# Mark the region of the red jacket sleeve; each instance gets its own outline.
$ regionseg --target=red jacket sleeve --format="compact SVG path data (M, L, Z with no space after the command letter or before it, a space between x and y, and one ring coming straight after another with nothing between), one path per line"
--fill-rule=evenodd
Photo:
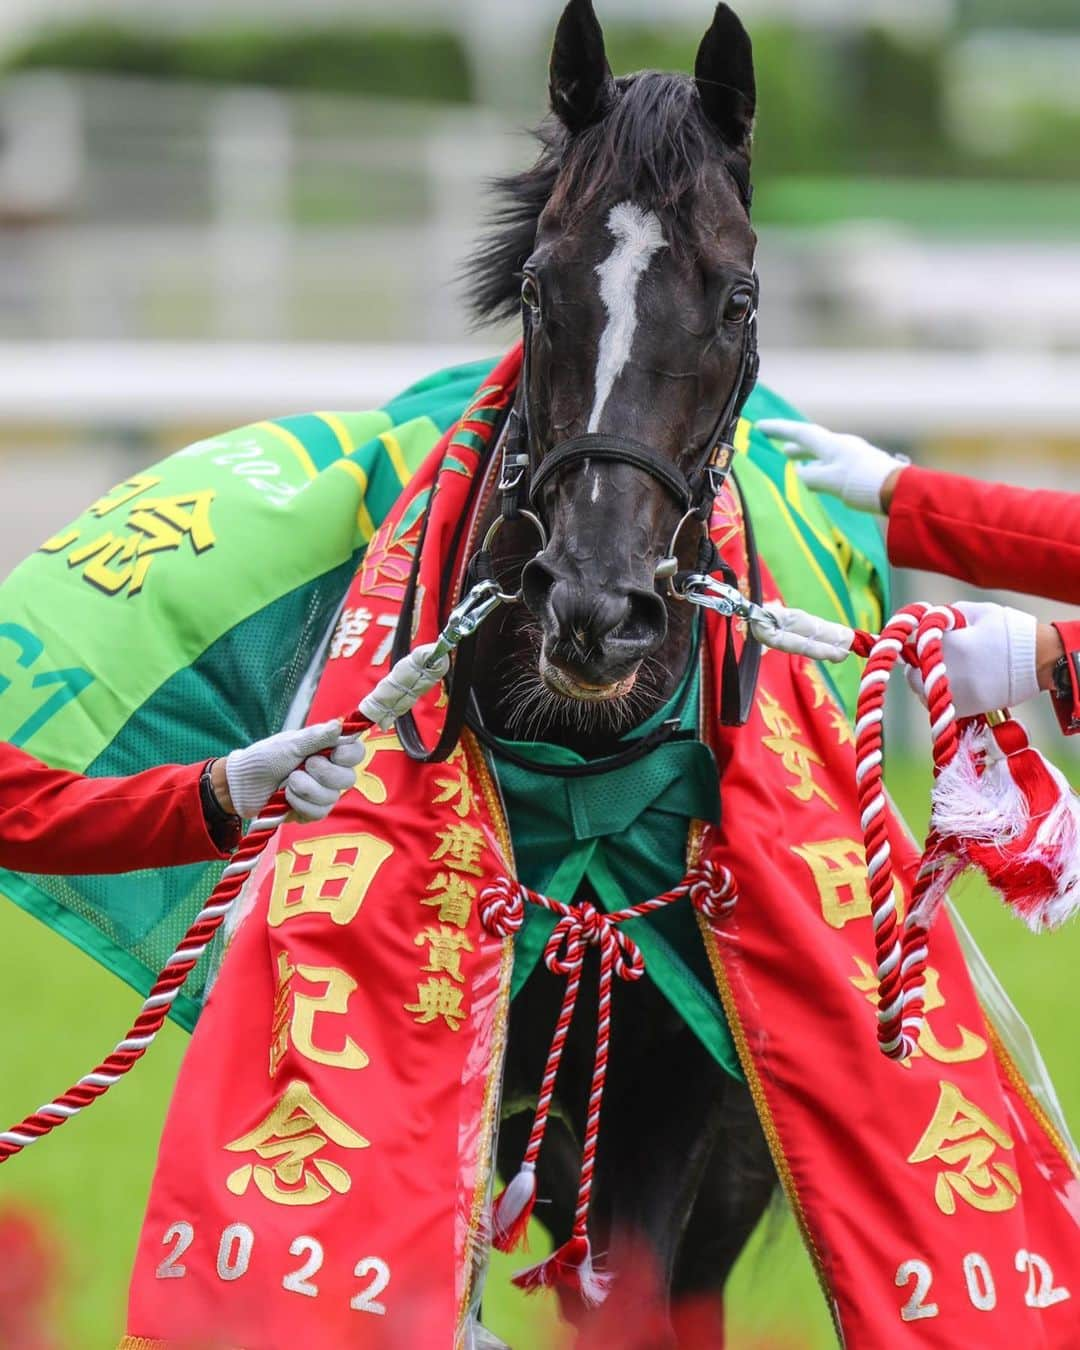
M125 778L91 778L47 766L18 749L0 741L0 867L40 874L112 873L182 864L224 857L208 833L199 793L202 765L160 767Z
M1065 651L1068 689L1064 696L1053 695L1053 705L1064 734L1080 734L1080 621L1054 623L1062 639Z
M1017 591L1071 604L1080 603L1080 494L1016 488L910 466L900 474L890 510L887 540L890 559L894 565L937 572L986 588Z

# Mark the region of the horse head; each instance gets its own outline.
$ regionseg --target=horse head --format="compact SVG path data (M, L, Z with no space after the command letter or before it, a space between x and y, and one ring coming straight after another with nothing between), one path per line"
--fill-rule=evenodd
M626 703L644 663L658 653L668 635L670 599L656 569L674 548L682 566L692 566L708 506L698 488L727 411L736 411L756 299L755 239L748 216L749 153L755 91L750 39L731 9L721 3L697 53L694 77L650 71L616 80L609 69L602 32L590 0L569 0L557 27L550 67L551 120L541 130L541 157L529 172L504 181L499 228L474 260L475 306L484 316L521 307L526 355L517 411L528 438L532 508L547 528L547 545L524 569L521 586L537 638L536 665L545 688L564 704Z

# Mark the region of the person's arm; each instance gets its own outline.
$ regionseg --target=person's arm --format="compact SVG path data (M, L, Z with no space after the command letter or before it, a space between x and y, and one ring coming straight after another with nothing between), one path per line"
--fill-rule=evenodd
M910 466L894 471L891 492L887 482L883 498L889 519L887 541L889 556L894 565L935 571L984 588L1018 591L1069 604L1080 604L1080 494L1018 488Z
M1013 590L1071 604L1080 603L1080 494L1014 487L911 466L904 458L888 454L859 437L785 419L759 421L757 429L782 442L781 450L795 461L800 479L813 489L834 494L856 509L888 514L887 544L890 561L897 566L939 572L982 588Z
M254 818L282 783L292 811L305 821L324 818L340 794L355 781L355 768L364 754L362 744L341 740L339 721L279 734L207 764L155 768L125 778L91 778L47 766L21 750L0 741L0 867L40 874L100 874L170 866L225 857L239 843L242 817ZM334 748L328 758L318 752Z
M87 778L72 772L50 768L17 748L0 744L0 865L11 870L48 874L112 873L226 857L229 847L219 848L212 837L203 810L200 787L203 764L156 768L125 778Z
M857 509L888 514L888 553L893 564L940 572L983 587L1021 590L1070 603L1080 603L1080 495L1010 487L914 467L857 437L786 419L760 421L758 428L780 442L807 486L834 494ZM1080 623L1039 624L1034 617L1000 605L959 605L970 612L969 628L945 636L944 651L959 713L970 715L1020 703L1045 690L1051 693L1059 721L1066 734L1080 733Z
M1044 639L1044 656L1040 666L1040 684L1050 690L1058 720L1065 734L1080 734L1080 621L1056 623L1050 626L1057 639L1056 644L1049 638Z

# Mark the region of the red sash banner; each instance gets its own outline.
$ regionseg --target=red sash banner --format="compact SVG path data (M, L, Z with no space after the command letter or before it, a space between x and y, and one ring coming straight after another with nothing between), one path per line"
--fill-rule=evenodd
M1080 1185L1073 1155L1033 1097L982 1011L946 912L935 924L932 967L927 974L927 1020L916 1056L898 1065L878 1052L873 1005L876 992L869 896L854 783L854 734L814 662L766 651L754 713L745 727L718 733L724 822L711 855L737 876L741 895L731 919L704 937L765 1135L847 1350L921 1346L952 1350L996 1346L1062 1350L1080 1345ZM724 501L713 524L729 562L746 572L730 504ZM919 857L897 819L889 831L907 897ZM722 639L711 615L710 654ZM766 572L766 598L781 599ZM705 709L704 724L716 726L713 709Z
M445 764L419 765L404 755L395 734L371 730L356 785L324 823L284 828L252 883L253 897L194 1033L166 1124L131 1286L126 1350L172 1346L400 1350L467 1346L485 1261L493 1158L513 947L484 933L476 901L485 884L514 874L511 845L490 770L469 735ZM1080 1342L1080 1185L1070 1151L1039 1107L984 1017L946 914L938 920L920 1053L901 1066L881 1057L875 1040L873 946L854 781L853 731L814 664L766 652L754 712L746 728L720 731L716 717L725 628L708 615L702 720L721 764L724 826L694 831L689 861L708 855L735 872L741 896L730 918L702 931L739 1053L778 1170L845 1344L851 1350L1077 1347ZM445 438L373 541L345 604L346 642L334 642L310 715L313 722L350 709L389 668L389 643L416 548L422 550L415 641L435 637L445 570L461 575L471 483L497 415L511 395L521 359L517 351L496 369L459 426ZM729 491L713 516L714 537L738 571L745 573L742 521ZM416 711L429 743L444 713L432 696ZM915 857L897 822L893 842L900 860Z

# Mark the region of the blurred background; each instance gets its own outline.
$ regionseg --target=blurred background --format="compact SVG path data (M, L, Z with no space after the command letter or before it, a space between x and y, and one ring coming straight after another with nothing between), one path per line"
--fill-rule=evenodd
M526 163L533 151L524 132L543 112L547 53L559 0L394 0L2 0L0 33L0 575L113 483L193 439L246 421L316 408L368 408L435 367L502 348L510 332L471 332L454 276L485 216L484 180ZM754 214L760 238L762 378L814 419L865 435L926 463L1024 483L1076 488L1080 428L1080 11L1073 0L744 0L738 7L754 38L759 94ZM0 1179L0 1249L21 1232L20 1204L49 1229L30 1253L61 1292L51 1320L56 1345L109 1346L120 1326L123 1284L164 1105L185 1038L172 1029L133 1083ZM0 1010L6 1011L2 1108L15 1117L98 1054L130 1011L131 995L19 913L0 918ZM978 893L965 910L1039 1038L1074 1126L1080 1123L1080 1072L1062 1029L1080 944L1072 933L1036 945ZM732 1301L734 1347L830 1345L814 1284L788 1231L745 1260ZM689 68L712 9L708 0L605 0L598 5L614 70ZM550 1323L506 1310L515 1350L554 1343ZM926 781L914 767L894 782L917 829L925 819ZM898 597L955 598L957 585L911 575L898 580ZM1041 710L1031 717L1061 763L1078 765ZM926 749L911 720L894 728L894 744Z

